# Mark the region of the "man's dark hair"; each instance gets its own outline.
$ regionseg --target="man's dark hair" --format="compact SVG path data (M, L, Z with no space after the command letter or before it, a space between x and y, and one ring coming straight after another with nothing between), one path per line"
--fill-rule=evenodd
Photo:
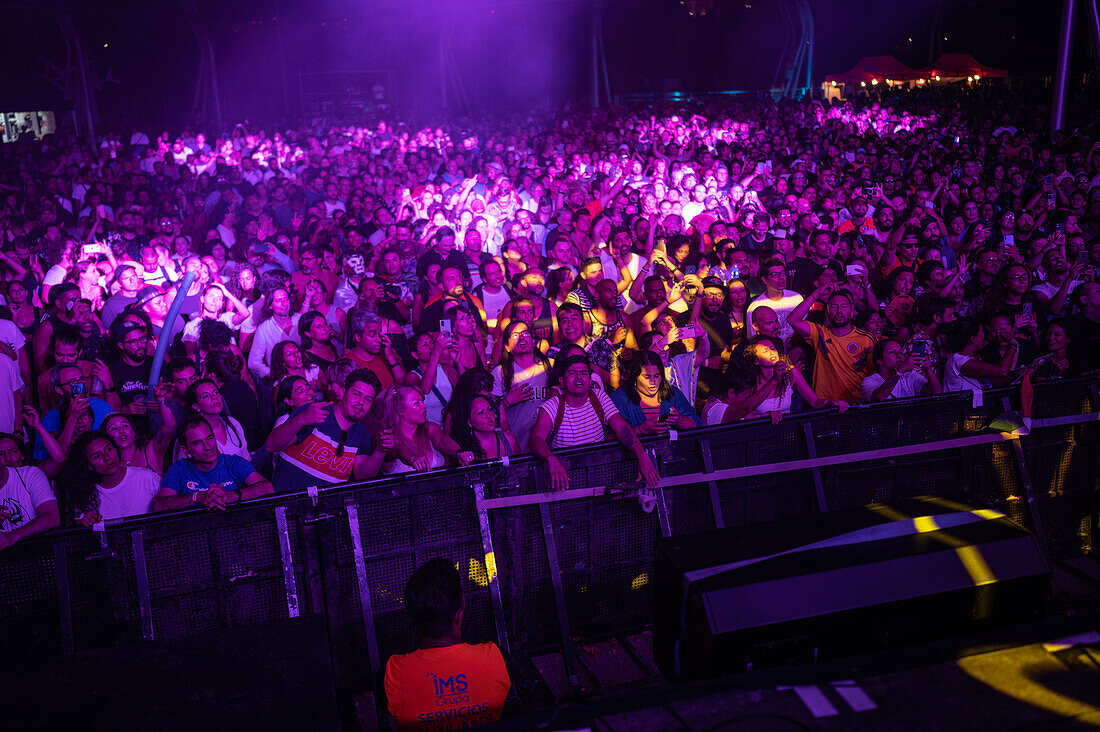
M582 272L591 265L596 264L600 264L602 267L602 261L598 256L588 257L581 262L578 272Z
M82 350L84 339L79 330L74 326L66 324L55 325L52 335L52 344L55 346L60 343L72 345L77 345Z
M924 303L918 303L919 307L916 311L916 321L925 327L931 326L937 317L943 318L948 309L954 307L954 303L946 298L939 297L935 297Z
M759 270L762 276L767 273L768 270L774 267L779 267L785 271L786 269L786 264L781 258L775 257L769 257L761 264Z
M849 290L843 289L835 289L826 299L826 303L836 297L845 297L849 302L850 306L854 308L854 298Z
M209 427L207 420L201 415L195 414L183 417L177 425L176 430L176 440L181 447L186 447L186 442L185 436L188 431L199 426Z
M55 309L62 297L69 292L75 292L79 293L79 287L74 283L69 282L55 285L51 288L47 300L47 304L50 309Z
M201 372L195 362L191 358L185 357L176 357L169 362L167 370L170 379L174 379L179 373L189 368L193 368L197 374Z
M442 638L452 630L455 617L461 608L463 599L460 575L452 563L442 558L435 558L426 562L415 571L407 583L404 594L405 606L419 634L429 638Z
M359 368L348 374L344 380L344 386L345 390L349 390L353 384L361 382L373 387L377 395L381 388L380 380L374 372L365 368Z
M583 318L584 312L579 304L572 302L564 302L558 309L558 317L564 312L574 312Z

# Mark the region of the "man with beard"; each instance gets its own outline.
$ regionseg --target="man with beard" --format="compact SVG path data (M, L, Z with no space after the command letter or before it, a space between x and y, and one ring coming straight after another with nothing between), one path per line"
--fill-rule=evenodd
M543 296L545 291L545 276L540 268L528 268L519 279L515 290L516 298L505 307L501 314L501 327L502 331L515 316L514 311L518 299L525 299L529 301L534 314L533 322L530 326L536 341L552 341L556 330L557 307L554 303Z
M725 285L717 278L707 277L702 282L704 288L702 305L699 316L699 323L710 343L710 355L700 370L696 403L702 404L713 390L719 386L723 364L729 362L729 350L733 343L735 336L727 305L728 295Z
M1021 253L1025 253L1030 251L1032 243L1036 237L1036 232L1034 216L1031 211L1025 209L1020 211L1015 221L1014 234L1014 240Z
M119 227L119 241L116 246L121 247L129 259L140 262L141 249L148 244L148 237L139 232L141 222L141 208L136 208L123 210L118 219Z
M145 399L145 393L152 365L152 359L149 355L150 334L144 325L137 321L128 313L112 330L112 334L119 351L119 357L109 363L110 378L121 407L120 411L135 416L141 428L148 427L147 412L156 411L156 403Z
M109 330L114 321L126 307L136 302L139 289L143 286L143 282L133 265L123 264L116 269L116 279L120 286L119 291L109 298L103 306L100 313L100 318L104 329Z
M374 477L378 474L387 453L395 445L392 432L383 429L376 442L362 423L369 412L380 387L377 377L367 369L358 369L346 376L343 397L336 403L313 403L299 408L284 422L272 430L265 443L266 450L278 455L273 483L277 493L299 491L311 486L341 483L353 479L360 480Z
M485 316L483 304L475 297L466 292L463 281L465 266L445 265L439 271L437 277L442 289L442 295L430 300L423 310L418 328L419 332L440 332L440 322L444 317L445 312L449 312L454 303L467 305L475 316L478 328L483 331L485 327Z
M865 377L869 375L872 350L875 343L874 335L852 325L854 304L849 291L838 289L834 282L819 287L790 313L787 320L795 333L808 341L816 356L813 374L813 389L822 399L858 403L861 399L860 385ZM805 320L813 304L818 301L825 305L826 323L821 325Z
M820 276L822 271L827 267L832 267L839 273L844 271L842 266L834 259L837 249L837 240L832 232L824 229L818 229L811 234L807 247L808 257L797 257L792 264L793 275L791 279L794 291L804 296L814 289L814 283Z
M579 271L577 284L567 297L567 301L578 304L587 317L589 312L597 303L596 286L604 279L603 272L603 265L598 257L589 257L582 262Z

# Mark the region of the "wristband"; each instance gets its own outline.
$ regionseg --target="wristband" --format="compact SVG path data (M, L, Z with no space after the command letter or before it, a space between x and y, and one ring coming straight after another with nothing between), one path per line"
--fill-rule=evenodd
M237 498L237 502L239 502L243 500L242 490L239 488L232 491L232 492L236 494Z
M198 502L199 493L197 491L191 493L191 503L193 504Z

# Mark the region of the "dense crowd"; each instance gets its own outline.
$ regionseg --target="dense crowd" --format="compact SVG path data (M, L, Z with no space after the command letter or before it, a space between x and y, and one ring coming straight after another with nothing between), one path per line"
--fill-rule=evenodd
M318 120L280 133L239 126L220 138L194 131L105 137L95 153L61 135L0 149L0 381L0 549L61 522L82 524L198 504L212 510L262 494L532 453L546 462L555 488L569 485L556 450L614 437L637 456L641 478L652 486L659 474L637 437L815 409L968 390L977 406L985 388L1094 373L1100 366L1100 151L1089 129L1063 133L1048 145L1039 107L988 89L980 96L899 98L886 102L747 104L586 112L415 129L399 124L335 125Z

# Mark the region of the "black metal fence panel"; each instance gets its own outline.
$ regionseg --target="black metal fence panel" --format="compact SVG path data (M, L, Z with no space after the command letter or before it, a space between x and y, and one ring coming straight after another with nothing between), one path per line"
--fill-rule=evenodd
M1060 420L1019 441L974 440L1017 398L1014 390L989 393L982 408L973 410L967 394L849 409L848 413L818 412L695 430L646 443L665 479L684 478L651 500L637 492L637 462L615 443L564 451L571 490L551 494L543 466L530 456L457 470L335 487L318 493L267 498L217 514L191 510L112 524L102 533L85 530L55 531L0 554L0 661L10 670L27 660L139 642L176 639L223 629L322 615L327 625L333 671L341 690L368 689L385 658L414 649L417 639L402 602L405 582L420 562L442 555L460 569L466 601L466 638L474 643L494 639L514 652L532 654L642 629L652 621L652 544L657 537L756 523L913 496L962 494L989 502L1029 529L1043 529L1052 552L1077 552L1090 543L1096 501L1098 428L1096 418L1096 380L1041 385L1036 389L1035 419Z

